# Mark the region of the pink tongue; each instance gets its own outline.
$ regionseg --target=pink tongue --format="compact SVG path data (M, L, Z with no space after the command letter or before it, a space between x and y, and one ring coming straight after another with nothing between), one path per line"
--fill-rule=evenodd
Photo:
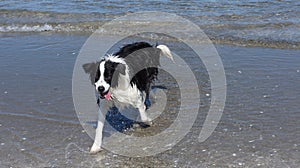
M111 94L108 90L108 93L105 95L104 96L106 100L111 100Z

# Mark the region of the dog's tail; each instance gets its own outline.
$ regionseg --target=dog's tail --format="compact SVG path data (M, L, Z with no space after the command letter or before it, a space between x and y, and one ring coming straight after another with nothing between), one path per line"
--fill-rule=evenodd
M156 48L160 49L162 53L162 55L163 55L169 58L174 62L174 59L169 48L165 45L158 45Z

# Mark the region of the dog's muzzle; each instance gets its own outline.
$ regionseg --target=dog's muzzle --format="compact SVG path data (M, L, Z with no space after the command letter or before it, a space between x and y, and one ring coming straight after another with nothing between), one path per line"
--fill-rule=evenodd
M109 90L105 92L104 93L105 88L103 86L99 86L98 89L97 89L100 95L100 98L103 99L111 100L111 94Z

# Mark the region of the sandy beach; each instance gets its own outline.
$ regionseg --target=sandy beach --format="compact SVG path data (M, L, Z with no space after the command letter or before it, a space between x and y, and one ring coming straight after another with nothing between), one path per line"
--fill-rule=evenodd
M72 77L73 67L80 48L88 37L88 34L72 34L46 33L11 33L1 34L0 48L1 52L0 73L1 80L0 95L0 167L158 167L297 167L300 163L298 158L299 154L299 115L300 71L300 51L296 50L255 47L241 47L229 45L215 45L224 64L227 81L227 94L226 105L221 120L213 134L204 143L199 143L197 139L209 106L209 83L204 65L194 65L199 74L197 78L202 85L201 96L201 106L197 119L190 132L173 148L155 156L132 158L115 154L107 150L95 155L90 155L88 151L93 141L87 134L80 124L73 106L72 95ZM146 136L162 128L166 128L172 121L173 114L166 112L162 118L157 120L153 127L142 129L132 129L128 131ZM175 44L169 44L173 50L181 48ZM158 82L163 83L164 78L163 74ZM172 89L168 89L172 93Z
M0 2L0 149L0 168L22 168L121 167L134 168L188 167L194 168L247 167L298 168L300 164L299 156L300 134L299 92L300 72L300 4L299 0L279 1L268 0L230 1L203 0L199 1L131 1L97 1L93 0L75 1L25 1L4 0ZM160 44L168 45L175 59L174 63L170 60L162 65L156 82L151 91L152 106L149 110L154 119L152 127L142 128L135 125L138 118L134 110L115 110L110 110L106 117L103 140L103 151L94 155L89 154L95 132L98 108L96 103L95 92L88 76L82 68L83 64L97 61L106 54L117 50L125 44L139 41L146 41L153 45ZM148 138L147 144L137 140ZM225 101L225 107L215 106ZM94 43L87 43L91 38ZM92 33L100 35L91 37ZM175 133L182 131L179 135Z

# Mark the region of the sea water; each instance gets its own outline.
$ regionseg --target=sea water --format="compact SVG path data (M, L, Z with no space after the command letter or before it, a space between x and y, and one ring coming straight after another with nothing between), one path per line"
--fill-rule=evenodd
M213 41L228 44L237 44L272 47L279 48L299 48L300 36L300 2L297 0L279 1L267 0L246 0L248 1L232 0L228 1L222 0L185 1L181 0L175 1L170 0L158 1L122 1L118 0L110 1L96 1L92 0L78 1L57 1L53 0L45 1L27 1L5 0L0 2L0 33L13 32L39 32L43 31L66 32L93 32L106 22L118 17L135 12L150 11L154 11L174 13L183 17L197 24Z

